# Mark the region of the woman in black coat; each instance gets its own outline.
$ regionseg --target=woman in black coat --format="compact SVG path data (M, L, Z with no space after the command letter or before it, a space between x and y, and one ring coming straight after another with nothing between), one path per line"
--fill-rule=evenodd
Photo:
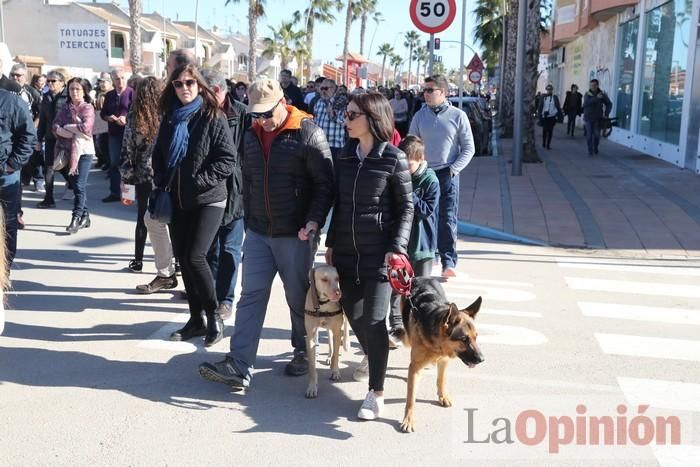
M551 143L554 127L558 121L563 121L563 116L558 96L553 94L553 86L549 83L546 87L546 93L540 97L538 105L537 114L541 125L543 129L543 148L551 149Z
M206 255L220 227L228 195L226 181L234 169L236 151L226 119L219 110L215 96L193 65L182 65L175 70L169 78L161 97L160 107L163 117L153 153L154 182L157 188L169 187L173 208L171 225L174 255L180 262L191 315L184 327L171 335L172 340L188 340L194 337L206 335L205 346L211 346L223 338L223 321L216 311L218 307L214 279L206 259ZM202 314L202 310L207 316L206 326Z
M383 388L387 365L389 344L385 320L392 291L387 278L387 263L396 254L406 254L413 217L412 183L405 154L388 143L393 133L393 114L388 100L379 93L353 95L345 113L345 124L350 138L336 162L336 200L326 244L327 248L326 261L338 269L342 294L341 302L350 324L366 355L362 365L353 373L356 379L369 376L369 391L358 413L359 418L369 420L377 418L383 407Z

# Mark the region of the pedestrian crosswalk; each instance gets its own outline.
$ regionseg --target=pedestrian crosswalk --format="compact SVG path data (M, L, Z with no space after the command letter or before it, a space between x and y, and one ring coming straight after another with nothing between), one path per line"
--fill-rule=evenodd
M700 336L700 288L697 284L700 268L678 262L648 262L602 258L578 258L558 258L558 265L565 274L564 281L576 298L578 307L583 317L595 319L594 339L604 354L624 359L628 364L625 373L616 377L617 383L629 404L636 406L644 404L656 408L691 413L697 416L700 411L700 370L697 364L700 360L700 339L688 336ZM655 446L652 450L661 466L696 465L700 462L700 446L691 443L678 446ZM659 379L640 374L649 365L641 362L659 362ZM681 370L674 373L677 379L671 379L662 371L668 365ZM664 326L662 335L655 332L656 327L644 327L642 323L656 323Z

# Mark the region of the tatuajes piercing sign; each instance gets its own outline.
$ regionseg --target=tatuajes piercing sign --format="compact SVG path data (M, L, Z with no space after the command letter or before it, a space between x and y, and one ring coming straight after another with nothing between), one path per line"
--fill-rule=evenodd
M109 34L108 25L103 23L86 23L68 24L64 23L57 26L58 42L58 58L61 64L78 67L90 67L96 69L106 69L109 64Z

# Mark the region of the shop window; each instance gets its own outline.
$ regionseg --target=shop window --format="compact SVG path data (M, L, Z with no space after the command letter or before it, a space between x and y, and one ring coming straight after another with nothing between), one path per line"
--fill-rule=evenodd
M686 0L673 0L647 12L645 33L645 64L642 82L640 133L658 140L677 145L679 144L683 98L685 89L685 79L687 67L688 47L691 18L691 3Z
M637 42L639 29L639 18L620 24L620 47L618 50L618 72L616 110L616 115L619 127L629 130L631 125L632 100L633 94L636 59Z
M123 59L125 50L125 36L121 33L115 32L111 32L111 58Z

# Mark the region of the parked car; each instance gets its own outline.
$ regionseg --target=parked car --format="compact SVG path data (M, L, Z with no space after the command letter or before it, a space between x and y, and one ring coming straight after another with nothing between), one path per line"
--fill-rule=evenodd
M464 96L462 99L462 109L468 116L471 126L475 144L475 156L486 156L491 155L491 135L493 126L491 110L486 100L478 97ZM449 100L453 106L458 107L459 101L459 97L450 97Z

